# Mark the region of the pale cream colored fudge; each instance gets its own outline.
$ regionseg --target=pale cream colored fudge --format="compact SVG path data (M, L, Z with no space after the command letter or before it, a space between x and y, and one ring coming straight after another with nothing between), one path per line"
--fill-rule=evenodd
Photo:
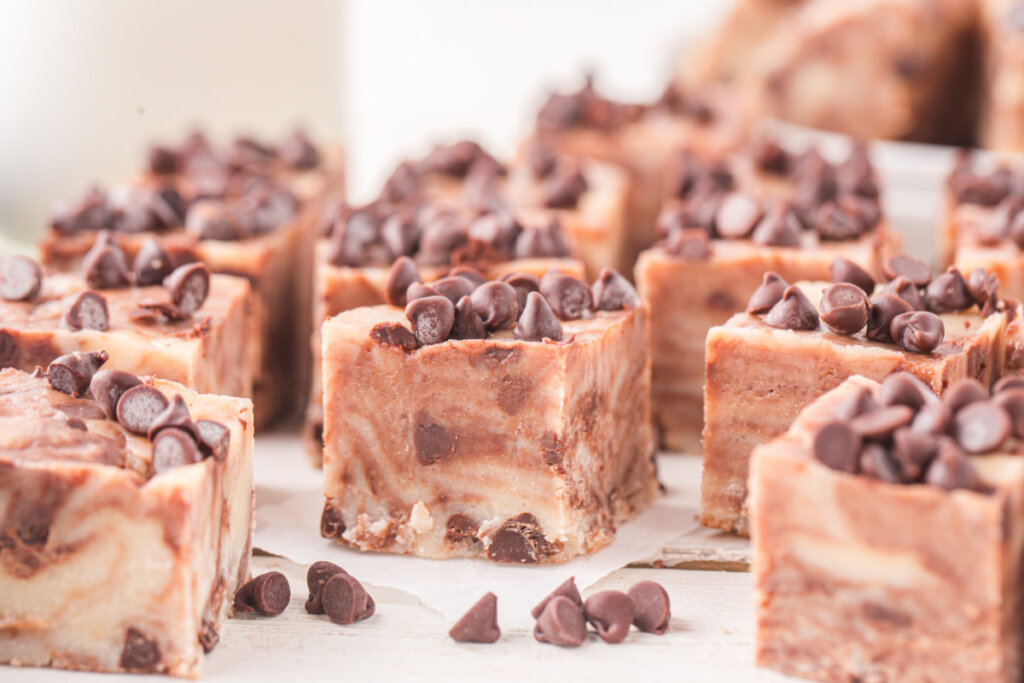
M893 344L868 341L862 332L850 336L835 334L824 327L804 332L771 327L756 315L740 312L723 325L712 328L707 334L701 517L701 525L749 534L749 522L746 510L748 465L753 448L784 433L801 409L851 376L859 374L878 381L897 370L909 371L940 393L953 381L974 377L987 386L1001 375L1008 315L999 311L985 317L974 307L964 312L941 314L946 336L932 353L912 353ZM826 283L798 283L811 302L817 307Z
M174 382L153 379L150 384L170 399L180 394L193 418L216 421L228 429L229 444L225 454L153 474L151 442L110 421L92 398L75 398L50 389L46 379L5 368L0 375L0 662L21 666L48 666L95 671L157 673L197 677L205 653L216 645L221 624L230 612L234 591L248 579L254 495L252 473L253 413L250 400L198 394Z
M856 392L868 389L877 400L879 384L862 377L852 377L805 408L784 435L754 449L750 477L750 507L757 625L756 656L758 665L803 678L825 681L1015 682L1021 679L1021 560L1024 555L1024 465L1018 441L1012 439L997 452L968 457L985 492L964 488L950 490L925 483L903 484L830 469L814 457L814 436Z

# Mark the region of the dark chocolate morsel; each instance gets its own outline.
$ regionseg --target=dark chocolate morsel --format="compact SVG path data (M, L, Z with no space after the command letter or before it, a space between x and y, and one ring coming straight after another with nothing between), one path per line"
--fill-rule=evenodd
M546 338L555 341L561 340L563 334L561 325L544 296L538 292L530 292L527 296L526 304L513 331L513 338L524 341L541 341Z
M695 229L683 229L672 232L664 242L664 247L667 253L673 256L679 257L688 262L700 262L709 259L713 250L707 231L700 228Z
M972 378L966 378L957 381L947 388L941 398L941 402L951 415L957 412L966 405L989 398L989 392L981 382Z
M507 283L516 290L518 303L518 310L521 311L525 308L527 296L531 292L540 292L540 280L535 275L527 273L514 272L503 275L501 281Z
M583 282L577 278L559 273L550 272L541 278L540 285L540 291L553 311L560 320L574 320L583 317L592 307L592 294L590 288Z
M900 480L905 483L912 483L920 481L923 477L928 466L936 454L939 446L939 436L929 433L917 431L910 427L901 427L894 431L892 436L893 440L892 456L898 465L900 472Z
M185 230L200 240L223 241L231 241L240 239L243 235L243 227L239 219L238 213L222 201L215 199L200 199L191 205L188 210L185 221Z
M859 213L852 212L831 199L823 203L815 215L814 227L822 241L844 241L858 239L864 232L866 227L861 220Z
M966 452L974 454L989 452L999 447L1011 433L1012 427L1010 416L1004 408L994 401L986 400L970 403L954 415L953 420L952 433L957 442Z
M536 622L534 630L534 636L537 641L565 647L577 647L583 643L586 638L586 625L582 608L565 597L558 596L548 603Z
M542 202L545 207L559 209L570 209L576 207L580 198L588 188L587 180L581 171L573 164L557 164L554 170L542 183Z
M1024 389L1018 388L1010 388L1002 391L994 395L992 400L997 405L1004 409L1010 417L1012 429L1012 433L1015 438L1024 439Z
M881 293L871 300L871 307L865 336L870 340L884 343L893 341L890 332L891 321L897 316L904 313L913 312L912 306L902 299L890 294Z
M917 411L911 425L914 431L932 434L942 434L947 433L951 425L952 415L948 408L943 402L934 401L922 405Z
M941 344L945 331L943 322L936 314L926 311L915 311L900 314L894 317L890 324L890 335L896 343L906 350L917 353L930 353Z
M480 317L475 311L471 298L464 295L454 307L454 319L452 327L449 333L449 339L457 340L484 339L487 333L483 322Z
M406 294L410 285L422 282L419 271L412 259L403 255L396 259L389 270L385 289L387 301L390 305L404 307L407 303Z
M409 302L405 309L405 315L412 325L412 329L418 343L422 346L443 342L448 336L454 323L454 306L451 301L443 296L426 296Z
M373 614L375 610L374 602L360 582L345 571L335 574L326 580L323 586L320 598L324 612L333 622L341 624L350 624L367 618Z
M487 281L480 271L468 265L461 265L452 269L449 273L449 277L460 277L467 280L471 283L474 292L479 287L484 285Z
M746 237L760 221L763 212L759 203L754 197L740 192L731 192L722 198L715 215L715 226L720 236L729 239L738 239Z
M627 591L627 595L632 599L635 607L634 625L642 631L659 635L664 634L668 629L670 617L670 602L668 594L660 584L652 581L642 581L634 585Z
M861 447L861 438L847 423L837 421L825 424L815 434L813 444L813 454L815 459L831 469L851 473L856 473Z
M32 259L21 255L17 255L4 259L0 264L0 297L8 301L31 301L36 298L41 290L43 281L43 272L38 263Z
M153 144L148 147L147 154L147 162L151 173L158 175L168 175L176 173L179 168L179 162L178 153L174 150L165 146Z
M492 247L500 254L510 254L514 247L517 236L522 232L522 226L510 215L506 213L491 212L482 215L473 220L469 225L467 231L469 238Z
M907 255L895 255L886 260L883 267L885 275L892 280L901 275L905 277L919 287L925 287L931 282L932 276L931 270L923 261Z
M236 592L234 600L234 610L239 613L253 613L265 616L274 616L282 613L290 602L291 592L288 580L281 572L271 571L254 578L245 584Z
M430 287L456 305L463 297L470 296L475 288L473 283L469 279L456 276L448 276L434 281L430 283Z
M791 247L799 246L802 232L802 226L798 217L791 207L783 202L770 209L753 230L751 238L754 243L762 246Z
M80 397L88 390L93 377L96 372L109 358L107 352L101 350L88 352L75 352L60 356L52 361L47 368L46 374L49 384L56 390L74 397Z
M101 369L94 374L89 386L90 392L97 403L109 419L116 419L116 407L122 395L128 390L143 383L137 376L123 371L111 369Z
M62 321L67 328L76 331L84 329L102 331L109 329L109 315L105 297L97 291L87 290L77 294L64 311Z
M764 273L762 283L750 298L747 305L746 312L753 314L760 314L767 313L774 305L780 301L789 285L781 276L771 270Z
M166 277L172 272L173 267L170 255L154 238L148 237L140 247L133 262L133 273L136 286L148 286L161 284Z
M861 414L877 409L878 405L874 399L870 390L865 387L859 387L838 406L835 411L835 417L841 421L846 421L851 420Z
M305 604L306 611L311 614L324 614L321 598L324 585L330 578L338 574L347 573L344 569L333 563L326 561L317 561L311 565L307 571L307 585L309 592L309 596Z
M603 268L592 286L592 291L595 310L612 311L635 308L639 302L638 294L632 284L624 277L612 268Z
M282 161L293 168L301 170L308 170L316 167L320 161L320 154L317 148L302 130L296 130L291 136L282 143L278 151L278 155Z
M406 290L405 295L406 305L418 299L434 296L442 296L439 292L432 287L419 282L413 282Z
M910 305L912 309L922 311L927 309L924 301L917 286L904 276L898 276L883 287L880 293L889 294L898 297Z
M455 440L444 426L434 422L427 414L418 415L414 436L414 444L416 452L417 460L421 465L426 466L432 465L453 455L455 450Z
M143 385L133 387L124 392L117 404L116 413L118 422L130 432L139 435L146 435L154 419L167 408L168 402L165 396L159 391L151 386L143 384Z
M175 427L169 427L160 431L152 441L152 467L155 475L180 467L200 462L203 458L197 442L189 432Z
M126 671L139 672L154 672L161 659L160 649L156 642L134 627L130 627L127 631L120 659L120 667Z
M929 310L938 313L955 312L969 308L975 304L975 300L968 288L968 284L958 269L950 266L947 271L934 279L925 290L924 301Z
M210 272L205 264L197 262L181 266L170 273L164 281L164 286L170 295L171 300L178 309L189 316L194 313L202 306L206 299L210 288Z
M380 226L380 237L392 257L411 256L416 250L420 237L420 230L413 217L403 212L395 212L388 216Z
M923 405L937 400L931 388L921 380L909 372L901 371L887 376L881 383L878 395L879 403L884 406L895 405L904 405L916 411Z
M876 284L872 276L865 270L854 262L844 258L836 258L830 265L830 273L832 282L843 282L855 285L864 291L868 296L872 295Z
M618 643L625 639L635 616L635 606L631 598L620 591L606 590L597 593L589 597L584 604L584 616L589 623L594 626L602 640L610 644Z
M370 334L372 340L379 344L387 346L395 346L400 348L404 351L412 351L416 349L418 345L417 340L413 332L401 324L397 323L380 323L373 327Z
M971 271L967 279L967 284L968 290L977 305L984 308L985 303L991 301L993 309L998 296L998 278L994 273L990 274L984 268L977 268Z
M889 405L862 414L850 420L849 425L853 432L862 438L872 440L884 440L890 437L895 430L910 424L914 416L913 410L904 405Z
M518 295L517 290L511 285L505 282L489 282L477 288L470 297L475 314L481 319L485 328L490 331L502 329L514 326L517 320L519 310Z
M937 455L933 459L925 477L925 483L947 490L966 489L980 491L984 489L973 463L951 439L943 439L940 443Z
M82 271L87 285L94 289L105 289L127 287L130 283L131 277L124 252L108 231L101 231L98 236L93 246L85 255L82 262Z
M814 306L806 296L798 287L792 285L787 287L782 297L764 317L764 322L773 327L791 330L815 330L819 328L819 318L818 313Z
M487 549L487 557L493 561L515 563L535 563L556 550L545 537L538 521L535 516L529 513L522 513L516 517L507 519L491 537L491 542Z
M993 386L991 392L993 396L1005 390L1018 389L1024 389L1024 375L1018 374L1013 374L1011 375L1006 375L999 379Z
M570 577L556 588L531 610L531 614L534 619L537 619L551 600L559 596L566 597L582 608L583 606L583 601L573 577Z
M860 331L868 322L870 306L867 296L860 288L855 285L846 283L837 283L827 287L823 292L819 307L821 321L830 329L838 334L852 335Z
M230 430L224 425L216 421L201 419L194 422L196 431L198 444L205 455L212 457L218 462L224 461L228 454L230 446Z
M457 642L494 643L500 638L501 632L497 622L497 596L492 592L488 592L473 605L456 623L449 631L449 636Z
M160 430L167 428L178 428L189 433L192 437L198 441L198 429L192 420L188 408L180 394L175 394L165 409L154 417L147 432L148 438L152 441Z
M859 459L860 473L865 476L877 478L890 483L902 483L900 468L885 445L875 442L866 442L862 450Z

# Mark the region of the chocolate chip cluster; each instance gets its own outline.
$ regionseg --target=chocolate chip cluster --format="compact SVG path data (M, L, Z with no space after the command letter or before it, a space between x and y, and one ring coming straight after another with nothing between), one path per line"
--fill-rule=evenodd
M901 372L885 378L876 396L864 386L837 407L834 420L818 427L813 438L813 454L816 460L835 470L866 476L897 484L923 483L949 490L962 488L987 493L991 489L980 480L968 455L996 452L1012 439L1024 439L1024 377L1008 375L995 384L991 392L977 380L963 379L949 387L939 400L926 384L909 373Z
M77 398L90 394L107 417L116 421L130 433L149 438L152 443L152 468L154 475L182 466L199 462L208 456L222 462L227 456L230 442L230 431L221 423L209 420L193 421L182 397L176 394L170 402L160 391L127 372L101 368L109 358L107 352L101 351L68 353L53 360L46 370L46 378L53 389Z
M761 172L786 178L795 185L795 196L789 201L759 198L738 188L731 167L722 161L703 161L688 152L682 152L667 181L673 200L662 209L657 224L664 248L670 253L691 260L702 260L710 255L710 239L747 239L762 246L799 247L804 231L813 230L821 241L852 241L874 230L881 218L878 185L865 148L858 144L846 161L838 165L830 164L814 148L800 155L789 154L773 140L763 139L746 151L752 163Z
M588 190L588 184L577 161L558 154L552 146L534 140L525 152L525 157L535 180L541 183L541 202L544 207L555 209L574 209L578 204L580 197Z
M496 281L487 282L479 272L467 267L454 268L447 276L424 285L413 260L403 256L390 268L385 295L392 306L403 306L413 331L400 324L378 324L370 333L377 343L397 346L408 350L449 340L484 339L489 333L512 328L514 338L523 341L562 340L563 332L560 320L574 320L593 315L593 311L613 311L636 307L639 301L635 288L622 276L611 268L604 268L592 287L575 277L552 271L540 278L527 273L511 273Z
M307 571L307 584L309 595L305 603L305 612L315 615L325 614L332 622L347 625L368 618L375 613L375 602L359 581L338 565L325 561L319 561L312 564ZM287 578L279 572L268 572L253 579L238 589L233 600L236 613L253 614L263 616L275 616L283 612L290 602L291 592Z
M151 182L142 185L122 185L107 190L94 186L75 199L57 203L51 213L50 224L53 230L62 235L109 230L126 233L159 232L181 228L203 240L238 240L265 234L292 218L300 208L298 199L273 179L270 165L279 162L301 171L319 165L319 153L302 132L297 132L277 149L250 138L238 138L224 150L213 147L202 134L193 133L178 147L152 146L147 154Z
M749 300L746 312L762 316L765 323L776 328L796 330L817 330L822 322L832 332L849 336L858 335L862 329L867 340L883 343L893 343L910 352L930 353L943 341L945 331L944 324L938 314L962 311L977 307L982 316L987 316L1004 306L998 298L996 277L981 269L975 269L966 280L953 266L933 280L930 268L912 256L896 255L887 260L884 269L890 281L875 295L875 280L861 267L845 259L835 259L830 268L834 284L825 289L817 310L798 287L789 285L777 272L765 273L762 283Z

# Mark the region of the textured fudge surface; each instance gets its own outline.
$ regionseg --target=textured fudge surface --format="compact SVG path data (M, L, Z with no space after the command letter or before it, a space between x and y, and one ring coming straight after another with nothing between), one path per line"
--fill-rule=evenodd
M253 508L252 455L252 403L247 400L196 394L178 384L157 379L150 384L169 398L181 395L193 418L217 421L229 430L229 447L223 460L213 457L153 475L150 440L130 433L108 418L93 399L72 397L52 390L45 379L5 368L0 377L0 661L18 665L111 671L162 672L182 676L196 675L205 649L212 649L236 588L247 578Z

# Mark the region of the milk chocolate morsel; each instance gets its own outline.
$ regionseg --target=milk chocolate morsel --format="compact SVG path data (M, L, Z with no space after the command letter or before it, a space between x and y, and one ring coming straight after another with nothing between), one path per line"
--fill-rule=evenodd
M1012 427L1010 416L1004 408L994 401L985 400L972 403L966 406L953 416L953 435L960 446L969 453L983 453L999 447L1011 433Z
M222 201L215 199L201 199L193 204L188 210L185 221L185 231L194 234L199 240L230 241L241 239L243 232L243 227L236 212Z
M404 307L408 302L406 296L409 286L422 281L418 270L414 262L408 256L400 256L392 265L389 271L385 289L388 303L394 306Z
M765 316L764 322L773 327L791 330L814 330L819 328L819 317L817 311L809 300L798 287L791 285L785 291L782 298L771 309Z
M862 414L850 420L849 427L853 432L864 439L877 440L884 440L888 438L898 429L910 424L914 416L913 410L905 405L889 405Z
M865 225L861 222L860 217L833 201L826 201L818 210L815 217L814 227L822 241L843 241L857 239L865 230Z
M74 200L55 203L51 211L50 222L52 229L62 235L72 235L79 232L93 232L111 227L111 219L105 192L97 186L91 186L85 190L81 196Z
M537 619L550 601L556 597L562 596L567 598L582 608L583 606L583 601L573 577L570 577L561 584L532 609L531 614L534 619Z
M957 381L946 390L941 399L941 403L946 407L950 414L954 414L962 408L969 404L989 398L989 392L982 383L975 379L968 378Z
M758 201L754 198L741 192L731 192L722 199L715 215L715 225L719 235L728 239L737 239L746 237L758 223L762 216L762 211Z
M755 228L751 236L752 241L756 244L764 246L791 247L799 246L802 232L802 227L798 218L790 206L781 202L768 211Z
M866 387L862 387L854 392L841 403L835 410L835 415L838 420L845 421L851 420L860 415L877 409L878 405L875 401L870 391Z
M194 422L198 444L205 455L213 457L215 461L221 462L226 459L230 445L230 430L224 425L216 421L201 419Z
M265 616L274 616L283 612L289 603L291 595L290 586L286 577L281 572L272 571L263 574L251 580L242 586L235 594L234 603L235 611L239 613L253 613Z
M586 638L586 625L582 608L565 597L558 596L551 600L546 606L537 620L534 631L534 636L537 641L567 647L576 647L582 644Z
M871 307L865 336L870 340L878 342L893 342L890 332L891 321L897 316L904 313L913 312L913 308L906 301L890 294L879 294L871 300Z
M611 311L636 308L640 300L633 285L624 277L612 268L603 268L592 286L592 290L595 310Z
M180 394L176 394L162 412L155 416L147 431L148 438L153 440L160 430L173 427L181 429L198 441L198 430L183 399Z
M174 270L164 281L164 286L176 307L184 313L189 315L195 313L205 301L209 292L210 282L210 272L206 265L198 262L184 265Z
M934 279L928 286L925 292L924 300L929 310L938 313L954 312L966 309L974 305L975 300L968 288L968 284L958 269L950 266L947 271Z
M634 585L627 591L627 595L633 600L635 607L634 625L642 631L660 635L665 633L668 629L670 617L670 602L668 594L660 584L652 581L643 581Z
M621 591L608 590L597 593L589 597L584 604L584 616L589 623L594 626L603 641L613 644L618 643L625 639L635 616L635 605L630 597Z
M87 285L94 289L105 289L127 287L130 283L131 278L124 252L112 237L109 231L101 231L98 236L93 246L84 256L82 264L82 271Z
M780 301L789 285L781 276L771 270L764 273L761 285L755 291L748 302L746 312L753 314L760 314L767 313L774 305Z
M109 327L109 316L105 297L98 292L87 290L76 295L67 307L63 315L62 321L67 328L76 331L84 329L106 331Z
M309 592L309 596L305 604L306 611L311 614L324 614L321 600L323 587L327 580L337 574L346 573L344 569L337 565L326 561L319 561L312 564L307 571L307 585Z
M884 445L876 442L867 442L861 452L859 460L860 473L865 476L877 478L890 483L902 483L901 474L899 466Z
M333 622L341 624L351 624L372 616L375 610L375 604L359 581L346 572L335 574L325 581L321 594L321 601L324 612Z
M944 335L944 325L941 319L933 313L925 311L915 311L900 314L894 317L890 324L890 336L903 348L914 353L930 353L942 342Z
M517 235L513 252L516 258L559 258L568 256L568 249L561 231L560 223L553 221L550 225L525 228Z
M47 368L46 374L49 384L56 390L74 397L80 397L87 391L95 373L109 358L107 351L75 352L60 356L52 361Z
M149 237L144 241L136 255L133 264L133 273L136 286L148 286L160 284L173 270L170 254L153 238Z
M505 282L489 282L474 290L471 296L472 308L482 321L485 328L490 331L497 330L513 326L517 319L519 308L517 290L511 285Z
M453 324L448 336L449 339L457 340L482 339L486 338L486 329L480 317L475 311L471 298L464 295L455 306Z
M449 276L431 282L430 286L442 296L449 299L454 305L464 297L471 295L474 289L473 283L467 278Z
M883 268L886 276L892 279L902 275L919 287L924 287L930 283L932 278L931 269L922 261L907 255L896 255L888 259L884 264Z
M574 277L565 274L549 272L540 279L540 292L547 301L552 310L560 320L572 320L579 319L591 309L593 303L591 290L585 283Z
M901 299L910 305L912 309L921 311L928 310L917 286L904 276L898 276L884 286L880 293L889 294Z
M109 419L116 419L116 410L117 404L121 397L127 390L142 384L141 380L133 374L118 370L110 369L101 369L94 374L90 383L89 390L93 397Z
M543 295L538 292L530 292L527 297L527 301L517 324L513 331L514 338L524 341L541 341L546 338L558 342L562 337L562 328L560 323Z
M847 424L839 421L823 425L815 434L813 446L813 452L815 459L831 469L851 473L856 473L857 469L861 447L861 440L857 433Z
M32 259L21 255L17 255L4 259L0 264L0 297L9 301L31 301L37 297L42 287L43 275L42 268Z
M405 311L406 316L412 324L413 333L420 345L427 345L439 343L446 339L454 323L454 306L450 300L442 296L430 296L414 300L407 304Z
M413 282L406 290L405 295L406 305L418 299L434 296L442 296L439 292L432 287L419 282Z
M900 474L900 481L907 483L913 483L921 481L928 466L937 453L939 446L939 437L933 434L916 431L911 427L901 427L894 431L892 436L893 442L892 457L899 466Z
M982 314L986 315L985 308L989 306L994 309L998 298L998 279L996 275L988 273L985 269L979 268L975 268L969 275L967 281L968 290L977 305L983 309Z
M467 611L449 631L449 636L457 642L494 643L500 638L501 632L497 622L497 596L492 592L488 592Z
M492 247L501 254L509 254L514 246L516 238L523 229L512 216L503 212L491 212L479 216L470 223L467 231L469 238Z
M154 474L159 474L175 468L200 462L203 456L193 436L184 430L172 427L160 431L153 440L152 453L152 465Z
M839 334L852 335L858 332L867 324L870 306L866 294L856 285L845 283L832 284L824 290L819 307L821 320L828 328Z
M916 432L932 434L944 434L950 429L952 414L947 406L943 402L934 401L921 406L914 417L911 426Z
M519 310L521 311L525 308L527 296L531 292L539 292L540 288L540 280L533 274L516 272L503 275L500 281L505 282L511 286L516 290Z
M130 432L139 435L146 435L154 419L168 407L168 401L161 392L149 385L141 385L129 389L124 392L117 404L116 413L118 422Z
M879 403L884 406L895 405L904 405L915 411L919 410L923 405L936 401L935 395L927 384L909 372L902 371L891 374L882 381L878 395Z
M938 453L934 458L927 472L925 480L927 484L947 490L963 489L978 490L983 489L974 465L958 446L949 439L943 439L940 443Z
M843 282L855 285L865 292L869 297L873 293L876 283L870 274L865 270L855 263L845 258L836 258L830 265L830 274L833 282Z

